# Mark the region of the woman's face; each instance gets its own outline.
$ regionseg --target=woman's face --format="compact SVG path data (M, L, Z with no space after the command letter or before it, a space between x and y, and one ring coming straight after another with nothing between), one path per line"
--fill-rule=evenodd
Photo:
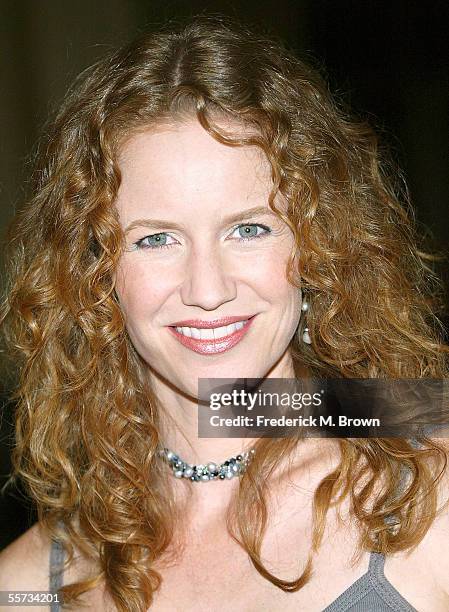
M294 242L291 230L271 212L267 201L271 186L270 166L260 149L253 147L229 147L216 142L196 121L192 121L134 135L123 147L119 158L122 180L116 203L122 226L126 233L126 249L121 259L116 278L116 292L123 310L129 335L137 351L156 373L178 389L196 398L198 378L253 378L294 376L288 346L297 328L301 310L301 293L286 280L286 263Z

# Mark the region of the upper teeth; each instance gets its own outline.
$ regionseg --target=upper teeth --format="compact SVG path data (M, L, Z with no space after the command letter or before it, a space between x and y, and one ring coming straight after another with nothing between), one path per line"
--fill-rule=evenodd
M233 333L237 330L241 329L248 320L243 320L226 326L215 328L208 328L182 327L176 327L176 331L181 334L196 339L216 339L224 337Z

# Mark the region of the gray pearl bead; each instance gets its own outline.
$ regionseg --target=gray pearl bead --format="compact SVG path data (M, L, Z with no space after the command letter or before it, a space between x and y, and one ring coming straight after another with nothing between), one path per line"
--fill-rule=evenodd
M233 478L234 474L234 472L232 471L227 471L225 474L226 478L230 479Z
M202 482L203 481L207 481L209 480L209 476L207 474L203 474L201 477Z
M239 468L237 464L235 464L232 466L232 470L235 472L233 473L237 473L239 470Z
M166 458L169 460L170 460L174 457L174 453L172 451L168 451L166 454Z
M207 465L209 472L213 472L215 471L217 467L215 463L211 462L210 461Z
M183 471L181 470L178 470L174 471L174 476L177 478L182 478L183 474Z
M309 306L308 302L304 301L303 301L301 306L301 310L304 311L304 312L308 310Z
M188 478L192 476L194 471L193 470L191 467L187 467L184 471L184 477Z

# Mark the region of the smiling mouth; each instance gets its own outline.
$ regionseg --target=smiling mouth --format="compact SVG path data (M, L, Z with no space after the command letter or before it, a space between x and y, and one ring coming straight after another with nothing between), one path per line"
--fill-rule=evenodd
M180 327L178 326L174 327L176 331L184 336L193 338L197 340L210 340L219 339L231 335L236 331L242 329L249 319L246 319L224 326L208 328L200 328L185 326Z
M246 334L256 314L246 319L239 320L224 326L216 327L171 326L168 327L173 336L182 344L187 348L201 354L213 354L227 351L241 341Z

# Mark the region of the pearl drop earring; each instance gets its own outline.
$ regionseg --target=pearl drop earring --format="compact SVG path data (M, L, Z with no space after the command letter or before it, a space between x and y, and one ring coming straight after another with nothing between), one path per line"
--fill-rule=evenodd
M303 329L302 338L303 342L307 344L311 344L312 342L309 334L309 330L307 326ZM309 306L308 302L304 301L302 303L301 309L304 313L308 311L309 307Z

